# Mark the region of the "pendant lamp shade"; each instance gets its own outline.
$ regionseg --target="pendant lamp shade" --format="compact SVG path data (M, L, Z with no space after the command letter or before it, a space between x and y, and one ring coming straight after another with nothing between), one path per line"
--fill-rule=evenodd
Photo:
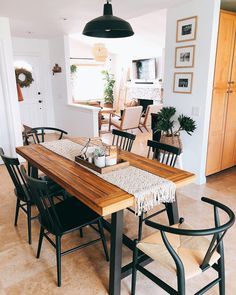
M94 19L87 23L83 31L83 34L87 36L93 37L106 38L118 38L129 37L133 35L134 33L132 28L130 24L126 21L118 17L114 16L113 17L112 5L107 1L108 2L104 4L104 9L103 16Z
M96 43L96 45L95 43L92 49L92 53L94 57L95 61L102 62L106 62L106 60L108 56L108 51L104 44L100 43Z

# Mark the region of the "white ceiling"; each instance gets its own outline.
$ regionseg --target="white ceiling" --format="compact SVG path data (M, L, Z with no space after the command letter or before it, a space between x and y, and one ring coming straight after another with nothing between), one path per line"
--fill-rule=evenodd
M12 35L20 37L41 38L49 38L64 33L66 34L81 33L86 22L98 16L102 15L104 0L38 0L22 0L18 1L14 0L0 0L0 16L10 17ZM131 19L161 9L170 7L186 1L188 0L112 0L114 15L127 19ZM68 20L63 20L64 17Z

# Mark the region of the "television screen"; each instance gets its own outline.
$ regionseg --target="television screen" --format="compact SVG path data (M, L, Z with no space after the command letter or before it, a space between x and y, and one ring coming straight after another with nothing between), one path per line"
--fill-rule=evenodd
M136 80L148 81L152 81L156 79L156 60L155 58L152 58L148 59L144 59L134 60L132 61L133 75L133 79Z

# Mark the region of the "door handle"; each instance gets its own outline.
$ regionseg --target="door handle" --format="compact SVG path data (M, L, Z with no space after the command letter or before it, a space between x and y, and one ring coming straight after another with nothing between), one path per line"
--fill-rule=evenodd
M236 82L232 81L229 81L228 84L234 84Z
M40 103L44 102L42 100L38 100L39 104Z
M233 93L233 90L228 90L227 92L228 94Z

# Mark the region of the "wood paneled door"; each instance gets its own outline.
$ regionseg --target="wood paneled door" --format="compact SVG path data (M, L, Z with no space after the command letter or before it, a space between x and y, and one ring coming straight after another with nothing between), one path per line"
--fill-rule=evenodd
M236 84L236 14L222 10L220 17L220 22L218 38L218 44L216 60L214 84L213 94L212 99L211 116L209 133L208 150L206 170L206 175L210 175L232 166L236 165Z

